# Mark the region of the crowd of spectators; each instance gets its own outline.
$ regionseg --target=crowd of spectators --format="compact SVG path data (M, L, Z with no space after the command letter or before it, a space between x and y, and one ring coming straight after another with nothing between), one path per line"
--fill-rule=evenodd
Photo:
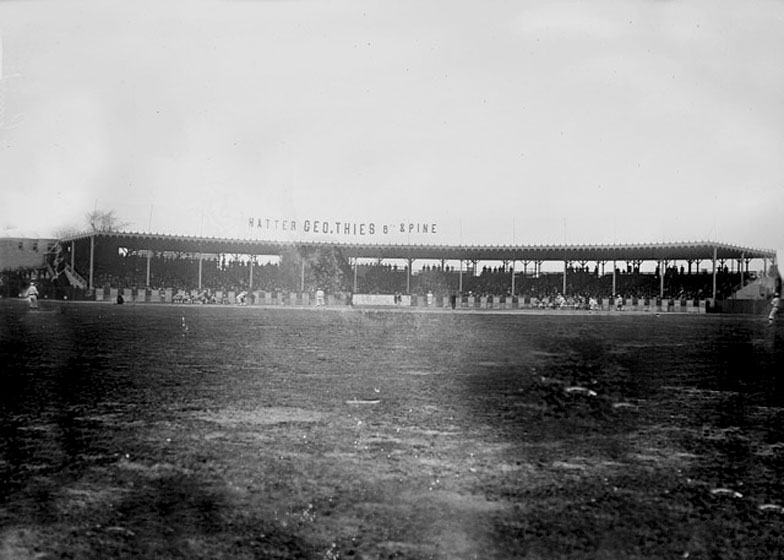
M469 267L462 271L443 263L435 265L427 264L409 274L408 266L380 263L359 265L357 272L357 293L391 294L398 293L449 295L516 296L544 302L554 302L558 296L569 298L573 305L589 304L591 299L606 298L621 294L627 298L647 299L659 297L662 281L660 269L642 273L637 265L616 269L614 291L612 271L600 271L599 266L572 266L567 269L565 292L563 272L516 271L513 292L511 267L507 265L477 269ZM254 290L285 293L299 291L300 283L284 276L279 264L272 262L262 264L228 256L212 256L201 261L201 283L199 287L199 260L188 255L158 256L149 260L149 288L154 289L168 288L189 293L200 288L205 293ZM147 288L148 259L145 255L120 255L95 272L95 285L99 288ZM676 299L703 299L713 296L713 278L708 271L690 272L683 268L669 267L663 271L664 297ZM724 268L717 273L717 288L719 299L726 297L753 277ZM353 290L353 278L347 278L345 290ZM307 285L307 291L319 287Z
M510 266L485 267L477 271L469 269L462 273L449 266L426 266L407 277L407 269L386 265L374 265L367 268L358 280L358 291L364 293L384 293L405 292L410 284L410 293L420 295L431 293L444 295L458 293L462 285L462 293L483 296L520 296L541 300L554 299L560 294L587 301L591 298L612 297L619 293L628 298L645 299L659 297L661 288L661 275L658 269L652 272L641 272L639 267L616 269L614 294L612 272L600 273L598 267L571 267L567 269L565 293L563 272L542 272L535 274L515 271L514 293L512 289L512 271ZM712 296L713 276L705 271L689 273L682 268L669 267L664 271L664 297L678 299L702 299ZM717 291L720 298L725 297L752 279L752 275L729 271L726 267L717 272Z
M251 266L253 266L253 289L274 292L289 289L280 278L280 268L277 263L254 264L238 259L216 258L205 258L201 264L201 289L208 292L249 290L251 280ZM150 287L154 289L171 288L176 291L190 292L199 288L199 260L185 257L171 257L155 256L150 259ZM117 259L108 266L104 266L95 277L95 285L100 288L141 288L147 286L147 258L143 256L129 255Z

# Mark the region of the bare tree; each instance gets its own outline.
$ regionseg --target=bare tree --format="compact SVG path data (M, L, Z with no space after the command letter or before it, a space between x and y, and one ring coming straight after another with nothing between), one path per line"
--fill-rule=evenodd
M298 290L301 282L302 263L306 263L305 278L305 290L314 290L319 287L330 293L335 293L349 289L350 285L351 267L339 249L326 247L304 250L291 246L282 252L280 263L281 279L289 289Z
M67 226L62 226L53 231L54 237L58 239L63 239L76 236L84 232L84 228L81 228L77 226L69 225L65 225Z
M87 213L85 217L88 230L92 232L111 232L121 230L130 224L119 219L114 210L94 210Z
M63 239L80 235L85 233L96 232L111 232L121 230L129 225L129 222L120 220L115 211L111 210L104 211L100 210L94 210L85 214L85 220L84 225L80 226L71 224L64 225L54 230L53 234L58 239Z

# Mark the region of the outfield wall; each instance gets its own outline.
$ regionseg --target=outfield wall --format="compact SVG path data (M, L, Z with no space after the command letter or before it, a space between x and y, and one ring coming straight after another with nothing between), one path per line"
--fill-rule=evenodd
M769 313L771 308L770 300L745 300L737 299L735 300L726 300L717 302L715 312L718 313L745 314L761 315Z
M357 307L410 308L500 310L552 309L552 305L531 297L491 296L469 296L401 295L397 303L394 295L378 294L337 294L326 294L324 304L328 306L338 306L351 304ZM235 291L218 291L213 293L215 304L283 306L317 306L316 295L312 293L254 291L246 295L243 303ZM187 292L168 289L155 290L107 288L96 290L95 301L117 302L117 295L122 295L125 303L199 303L196 291ZM627 298L620 309L627 311L662 313L705 313L709 306L705 300L677 300L653 298L645 299ZM755 302L759 305L749 306L719 302L715 308L716 312L759 313L766 302ZM598 299L596 310L608 311L617 309L615 300L611 298ZM575 309L568 305L559 309Z
M403 295L399 296L401 301L396 301L394 295L380 294L354 294L352 300L353 305L358 306L370 306L408 307L412 305L411 300L417 296Z

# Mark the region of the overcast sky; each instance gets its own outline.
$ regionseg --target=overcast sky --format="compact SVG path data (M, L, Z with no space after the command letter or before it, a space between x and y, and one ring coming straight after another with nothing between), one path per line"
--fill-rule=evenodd
M296 238L370 242L521 244L546 243L620 243L708 240L765 248L784 247L784 1L462 1L297 1L80 2L0 0L0 32L3 44L0 113L0 229L17 228L46 236L63 227L81 225L86 211L114 209L130 230L228 237L288 238L282 222L296 222ZM335 222L376 225L374 235L335 234ZM399 223L437 224L436 232L399 234ZM278 231L248 226L250 217L280 221ZM330 222L327 234L302 231L315 220Z

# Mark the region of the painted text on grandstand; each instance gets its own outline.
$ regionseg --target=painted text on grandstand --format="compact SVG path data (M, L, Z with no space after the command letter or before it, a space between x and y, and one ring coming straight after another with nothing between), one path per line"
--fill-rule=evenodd
M437 223L410 222L386 223L380 224L372 222L349 222L322 220L305 220L301 221L293 220L261 218L249 217L248 222L249 229L283 232L301 232L307 234L349 236L370 236L396 234L425 234L430 235L437 234Z

